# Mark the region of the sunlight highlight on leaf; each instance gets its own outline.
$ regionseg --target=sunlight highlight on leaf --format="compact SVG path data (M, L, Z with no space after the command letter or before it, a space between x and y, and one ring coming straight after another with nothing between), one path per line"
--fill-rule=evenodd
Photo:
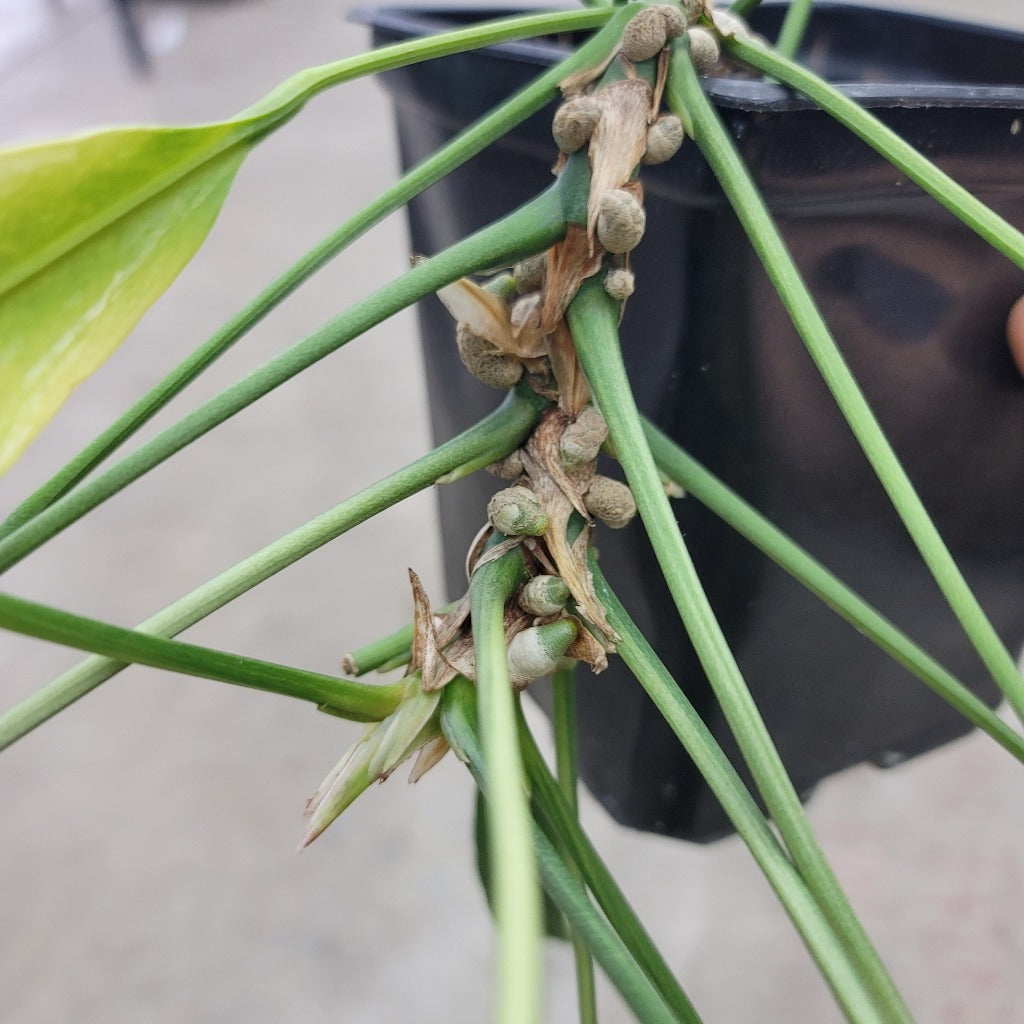
M159 177L174 176L173 186L157 191L147 170L160 164L161 154L181 148L183 132L147 129L117 131L0 154L0 334L0 472L7 469L65 401L74 387L103 363L194 254L210 230L248 147L243 144L226 145L224 125L189 130L188 149L222 150L215 157L189 169L171 164ZM135 143L129 163L136 173L133 189L130 171L111 160L115 147L123 153L126 142ZM7 175L8 163L19 163L28 173ZM103 195L121 195L120 204L104 204Z

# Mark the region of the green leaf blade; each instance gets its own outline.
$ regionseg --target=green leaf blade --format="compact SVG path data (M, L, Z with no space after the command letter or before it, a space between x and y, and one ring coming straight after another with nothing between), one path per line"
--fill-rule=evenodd
M178 128L138 127L104 129L62 139L0 151L0 296L6 296L32 276L62 258L124 217L245 137L243 126L227 123Z
M106 225L95 187L62 201L55 190L57 175L45 175L35 199L65 211L46 215L56 237L46 246L28 239L23 259L10 262L36 270L16 280L14 268L7 271L13 286L0 292L0 472L4 472L59 409L76 385L99 367L192 258L213 225L248 147L236 144L179 177L172 186L134 205ZM8 253L17 245L17 233L28 231L31 223L24 211L8 216L4 209L21 205L18 199L0 201L0 236ZM97 159L109 159L109 151L101 147L90 154ZM157 155L161 146L149 147L147 160ZM82 225L88 226L88 237L81 241ZM64 157L77 160L71 149ZM22 192L32 188L26 180Z
M212 225L236 170L249 149L293 116L320 91L357 77L509 39L599 27L616 15L609 9L508 17L431 37L416 39L299 72L232 120L190 127L106 129L61 140L0 150L0 410L0 473L5 472L83 378L100 366L196 251ZM161 226L155 211L170 206L169 226ZM166 245L154 245L153 232L168 234ZM123 274L132 282L125 290Z

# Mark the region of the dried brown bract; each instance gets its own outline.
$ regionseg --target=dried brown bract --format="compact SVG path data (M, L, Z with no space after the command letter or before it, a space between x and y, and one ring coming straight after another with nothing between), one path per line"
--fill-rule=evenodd
M612 650L617 637L595 592L587 560L587 554L592 527L588 522L571 545L567 538L568 524L574 510L589 519L582 495L588 486L594 470L589 466L570 474L561 462L560 440L569 419L559 410L549 410L543 417L528 442L524 454L524 462L534 490L542 502L551 522L543 540L556 571L569 589L582 616L606 638L606 649Z
M642 79L628 78L611 83L597 93L602 107L602 116L591 138L588 153L591 169L591 184L588 205L588 237L593 242L601 200L606 191L624 188L630 182L647 146L647 133L654 105L654 95L650 86Z

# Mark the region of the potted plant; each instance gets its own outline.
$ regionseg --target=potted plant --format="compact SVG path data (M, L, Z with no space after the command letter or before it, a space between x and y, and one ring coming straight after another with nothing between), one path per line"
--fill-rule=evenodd
M1024 608L1005 586L1019 576L1020 530L1006 518L979 550L966 509L1014 507L1023 496L1016 449L1024 432L1024 408L1005 336L1007 315L1022 289L1019 271L953 219L939 219L932 199L842 125L785 89L724 63L706 83L832 327L837 343L988 612L1011 648L1024 636ZM621 327L626 362L643 411L690 452L882 609L990 702L1000 694L957 629L925 566L906 545L906 531L813 366L731 208L695 146L644 172L649 228L631 261L639 283ZM867 759L891 765L962 733L969 723L913 682L896 663L695 501L674 506L695 558L711 579L715 608L799 789L809 791L822 776ZM804 36L801 54L892 128L1012 220L1019 220L1019 194L1002 186L1015 177L1019 154L1012 128L1023 98L1013 83L1020 60L1007 34L887 11L820 4ZM695 838L717 835L729 822L660 717L618 662L589 689L582 753L584 777L609 809L628 824ZM495 92L511 93L565 53L556 41L506 43L498 54L470 53L390 72L384 79L396 103L401 151L413 165L485 112ZM543 156L554 104L408 207L415 251L435 252L542 188L551 170ZM652 582L656 564L640 523L632 523L606 554L620 588L666 663L734 752L694 650L679 638L668 590ZM442 306L421 307L436 440L444 440L482 416L490 399L484 386L462 374ZM478 477L441 492L450 591L457 588L465 548L476 529L470 510L486 499L488 480ZM456 23L434 14L385 8L368 13L378 46ZM994 449L1007 453L1003 468L991 474L984 456L966 460L951 483L947 458L936 454L935 424L954 403L963 413L943 436L940 450ZM785 6L760 6L751 23L769 39L778 36ZM979 258L964 262L964 247L974 247Z
M48 707L37 703L30 712L24 707L4 721L9 737L35 723L63 699L78 694L121 661L136 660L205 674L303 696L354 716L372 720L385 717L390 727L377 727L355 751L358 771L343 777L353 788L342 793L330 779L326 800L313 810L318 813L338 795L342 804L373 775L390 769L392 760L426 740L436 752L436 728L470 760L491 796L490 842L498 875L496 885L497 914L502 930L503 969L500 1002L510 1019L525 1020L533 997L527 981L532 972L530 950L536 950L535 922L518 920L513 908L537 906L529 896L520 903L514 894L531 893L530 854L515 844L523 842L524 817L515 810L522 801L515 760L499 752L512 736L507 687L492 685L508 671L495 633L507 595L498 592L508 573L518 586L521 570L515 560L526 550L532 571L558 558L547 527L531 526L543 540L517 544L500 560L485 562L475 577L472 596L477 663L459 660L449 647L445 659L478 679L482 703L484 747L477 752L472 714L473 694L466 684L453 679L444 689L442 698L419 692L415 681L368 688L278 666L259 664L171 642L162 643L149 634L175 633L226 596L234 588L245 587L312 546L345 529L375 505L393 500L398 492L433 481L444 470L461 472L463 465L489 461L516 444L517 416L535 417L540 411L531 395L536 389L523 389L487 427L416 466L389 480L386 486L362 497L361 511L350 502L345 509L323 517L218 580L217 584L182 602L140 631L122 631L12 598L4 600L5 626L87 647L108 660L70 673L77 678L47 692ZM847 1014L853 1019L901 1019L899 1000L848 912L806 829L793 787L783 778L769 747L760 746L766 737L755 721L740 722L739 733L756 748L751 765L793 860L782 852L731 769L715 752L714 744L665 677L639 635L634 633L595 569L594 592L586 591L585 567L575 563L584 580L584 589L576 588L574 614L530 612L541 619L523 629L511 604L505 612L507 629L535 638L550 656L552 636L582 644L581 621L599 629L601 613L613 617L609 624L616 635L604 637L633 663L690 746L692 756L702 762L720 796L729 807L812 950ZM583 946L591 946L641 1019L694 1019L689 1004L637 929L633 917L592 855L539 762L531 758L528 735L518 736L530 764L531 782L540 820L548 831L534 834L545 884L576 929L581 965L585 964ZM8 524L7 565L12 564L53 530L63 515L78 516L108 488L136 475L150 456L163 453L202 432L214 420L229 414L307 358L324 352L355 326L362 327L381 314L380 303L396 301L394 288L390 298L377 297L377 307L358 306L315 335L300 350L213 402L136 455L118 473L96 477L107 484L87 483L71 490L67 499L47 494L45 510L23 506ZM613 442L641 505L660 544L678 544L659 504L660 480L635 462L636 453L661 443L656 435L645 443L635 435L636 421L630 418L622 389L614 383L616 368L598 361L613 350L617 319L609 298L590 280L567 311L569 325L580 347L580 358L599 402L611 424ZM309 79L286 88L227 127L215 125L221 134L195 132L185 140L201 145L219 145L220 158L206 160L201 176L190 170L187 176L204 178L202 195L215 197L233 171L232 161L248 143L294 112ZM667 85L670 102L684 112L696 139L709 148L713 159L727 161L716 166L748 217L753 218L755 235L766 227L755 206L742 207L751 198L749 189L729 178L737 166L728 156L728 148L714 149L722 140L697 93L684 54L674 66ZM1020 738L973 701L913 648L886 631L885 624L849 604L847 596L828 589L829 599L837 601L859 621L860 628L869 629L940 689L944 689L1008 747L1019 746ZM422 589L416 589L416 641L410 653L421 673L445 672L434 646L443 649L452 637L438 638ZM482 260L498 251L509 259L559 243L544 222L529 238L508 246L509 226L498 235L493 232L473 254L480 270L493 265ZM445 289L458 261L451 256L437 258L414 268L397 289ZM726 668L722 703L732 702L742 718L751 705L737 686L732 668ZM755 40L733 38L727 22L710 23L707 11L690 12L726 38L726 45L742 54L745 46L759 47ZM812 336L817 328L806 300L790 283L782 285L788 301L793 302L805 328L810 320ZM589 888L602 903L608 921L587 908L586 897L567 864L582 872ZM1017 238L994 218L985 227L995 240L1014 253ZM692 588L683 551L679 548L669 576ZM542 437L526 453L552 477L558 473L557 465L543 463ZM567 679L559 682L561 709L557 717L564 727L568 721L565 704L571 691ZM568 160L562 181L571 181L571 174L587 174L579 157ZM120 145L173 142L168 136L152 137L114 140ZM627 58L634 67L654 59L650 72L663 62L656 52L645 58L635 52ZM621 33L627 20L637 13L632 9L613 16L615 31ZM780 556L800 572L810 572L807 564L787 552ZM726 504L750 526L750 514L727 495ZM592 645L573 651L588 660L601 661ZM369 660L359 651L349 665L354 671L365 668ZM466 286L474 307L488 303L486 297ZM675 465L679 457L669 449L662 470ZM571 743L560 743L564 766L570 760ZM784 265L784 251L773 251L774 269ZM923 173L924 164L911 158L909 173ZM544 365L527 367L535 379L544 377ZM465 627L450 620L457 645ZM545 475L529 475L535 494ZM949 185L942 179L935 189L948 197ZM606 12L590 14L595 23L609 20ZM745 54L756 66L762 50ZM923 529L915 514L909 515L913 529ZM699 606L699 592L691 589L689 596ZM771 236L760 235L761 244L771 246ZM385 50L376 66L387 67ZM602 550L608 550L613 538L601 541ZM474 41L479 41L487 30L476 30ZM513 522L503 532L511 533L518 529ZM34 279L41 288L48 284L44 278ZM695 495L700 485L691 482L689 486ZM972 215L984 216L970 205ZM543 636L529 631L547 629ZM397 741L404 727L404 743ZM554 422L547 413L543 423ZM523 359L544 359L535 354ZM571 773L565 775L571 790ZM540 211L550 217L550 207ZM906 495L897 498L906 506ZM574 22L568 17L561 27ZM814 585L825 587L817 577ZM830 93L825 102L835 102Z

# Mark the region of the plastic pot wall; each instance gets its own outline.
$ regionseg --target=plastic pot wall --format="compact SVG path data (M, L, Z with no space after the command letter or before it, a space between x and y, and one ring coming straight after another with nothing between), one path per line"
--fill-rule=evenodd
M729 126L843 352L948 544L1004 640L1017 652L1024 637L1024 387L1009 358L1005 336L1006 312L1024 290L1024 276L846 130L775 85L725 73L708 82L708 91ZM720 191L691 142L671 164L645 171L648 231L633 261L638 283L621 328L629 374L643 412L993 705L998 696L859 451ZM807 794L820 778L866 759L887 767L966 733L968 723L691 498L676 502L678 519L728 639L798 789ZM905 15L816 4L804 57L1018 227L1024 222L1024 38ZM702 841L730 830L715 799L638 684L615 659L605 674L580 676L580 759L586 785L618 820L635 827ZM384 76L394 100L403 163L412 165L560 57L555 43L531 42L438 60ZM413 250L433 253L531 197L551 181L550 108L409 206ZM737 751L678 619L640 527L599 532L602 566L632 614L735 762ZM463 372L454 345L454 325L437 301L419 308L436 441L447 439L493 408L499 396ZM463 558L497 482L482 474L439 492L447 573L453 595L465 589ZM380 11L365 14L379 45L481 16ZM762 7L754 27L772 37L782 12Z

